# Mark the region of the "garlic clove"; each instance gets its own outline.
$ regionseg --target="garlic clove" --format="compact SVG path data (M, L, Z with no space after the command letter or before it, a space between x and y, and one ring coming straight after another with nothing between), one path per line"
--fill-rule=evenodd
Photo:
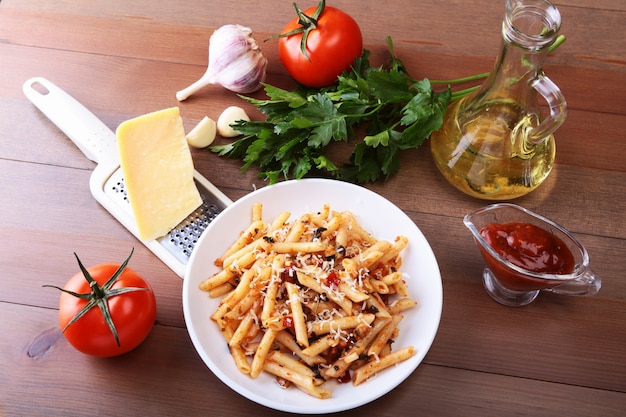
M251 121L249 117L243 108L236 106L230 106L223 111L218 118L217 123L217 130L219 134L223 137L227 138L239 136L241 133L229 126L239 120Z
M250 93L256 91L262 87L261 83L265 81L267 65L268 61L263 55L259 46L256 41L250 28L240 25L224 25L216 30L210 38L208 67L204 75L190 86L176 93L177 100L183 101L203 87L210 84L218 84L236 93Z
M212 144L216 136L216 122L212 119L206 116L186 135L186 139L189 145L196 148L205 148Z

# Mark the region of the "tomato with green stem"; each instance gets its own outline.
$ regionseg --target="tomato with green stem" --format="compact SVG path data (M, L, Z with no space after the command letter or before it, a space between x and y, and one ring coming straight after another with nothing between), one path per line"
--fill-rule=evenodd
M303 12L294 2L295 8L298 16L286 25L281 35L276 36L279 40L279 56L282 63L290 75L298 82L308 87L321 88L334 84L341 73L349 69L355 59L361 56L363 48L362 34L357 23L351 16L336 8L325 5L325 1L321 0L317 7L309 8Z
M59 323L68 342L76 349L86 354L103 357L111 357L126 353L134 349L144 341L154 326L156 314L156 299L150 284L136 272L126 267L133 253L132 251L122 264L104 263L86 269L76 254L75 255L81 271L68 280L64 288L50 285L44 285L62 290L59 303Z

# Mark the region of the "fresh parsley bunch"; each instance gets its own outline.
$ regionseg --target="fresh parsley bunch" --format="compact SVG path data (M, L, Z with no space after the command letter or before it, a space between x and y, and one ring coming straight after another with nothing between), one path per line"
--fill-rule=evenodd
M390 177L400 169L399 155L402 150L419 147L442 123L444 114L451 98L450 88L438 93L434 92L429 80L413 80L408 74L401 60L395 56L391 39L387 38L391 57L388 67L371 67L367 49L355 62L351 70L341 75L334 86L322 89L308 89L301 86L291 92L264 83L267 101L241 96L267 116L265 121L238 121L231 126L244 136L229 144L211 147L219 155L242 159L244 171L254 164L261 168L260 177L274 184L281 179L301 178L311 172L357 183L364 183ZM347 164L338 167L326 154L328 145L334 141L350 142L354 140L355 144ZM362 140L355 140L360 125L367 134Z

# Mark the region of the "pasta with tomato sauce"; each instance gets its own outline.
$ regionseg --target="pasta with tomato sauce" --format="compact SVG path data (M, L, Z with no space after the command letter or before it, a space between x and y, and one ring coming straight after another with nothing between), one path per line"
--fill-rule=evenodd
M292 385L317 398L327 399L333 394L325 385L325 381L352 382L355 387L382 370L414 356L413 345L392 351L392 343L399 333L402 312L418 304L408 296L406 283L400 270L402 263L401 253L409 243L405 236L397 236L392 242L376 239L359 224L355 216L349 211L333 212L327 204L318 212L302 214L293 221L289 212L282 212L270 223L263 219L262 204L253 205L250 225L214 263L221 269L201 283L200 289L215 297L221 297L220 304L211 316L225 338L238 369L254 379L263 372L272 373L283 388Z

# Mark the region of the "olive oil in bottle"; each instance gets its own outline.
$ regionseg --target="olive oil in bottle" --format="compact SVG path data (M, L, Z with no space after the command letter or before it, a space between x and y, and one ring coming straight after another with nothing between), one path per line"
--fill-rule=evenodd
M431 149L434 160L440 171L449 182L462 191L477 198L493 200L504 200L511 199L527 194L541 184L550 173L555 157L555 145L553 136L549 135L537 143L530 142L528 135L538 123L537 116L525 112L523 107L513 102L499 102L483 104L479 111L460 111L465 103L461 100L450 106L442 127L430 137Z

